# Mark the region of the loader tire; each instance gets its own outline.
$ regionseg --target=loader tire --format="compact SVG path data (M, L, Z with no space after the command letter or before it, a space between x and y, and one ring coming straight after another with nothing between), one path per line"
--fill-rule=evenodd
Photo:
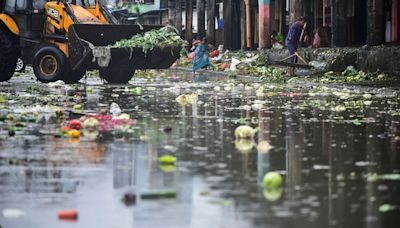
M15 71L17 59L18 59L18 53L14 50L16 50L11 38L4 33L4 32L0 30L0 82L7 81L12 77Z
M51 46L47 46L40 49L35 55L33 63L33 68L36 78L37 76L38 81L46 83L52 82L63 79L64 74L67 72L65 56L58 48Z
M129 69L125 69L121 68L123 69L99 69L100 77L104 79L109 83L112 84L125 84L129 82L132 78L135 73L135 70Z

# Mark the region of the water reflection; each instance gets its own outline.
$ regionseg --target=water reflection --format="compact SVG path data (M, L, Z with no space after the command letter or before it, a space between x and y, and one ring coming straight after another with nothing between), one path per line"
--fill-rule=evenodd
M99 143L84 141L73 143L66 140L47 137L27 138L22 141L0 141L0 208L15 207L27 208L27 217L21 221L8 221L0 223L14 227L21 227L28 222L37 221L35 207L41 207L46 214L54 215L54 211L67 207L78 207L82 213L82 218L76 226L84 224L89 227L95 224L87 218L95 215L94 211L100 212L100 220L107 224L107 215L113 218L113 225L122 227L396 227L399 221L398 214L400 203L398 181L367 182L366 175L373 173L395 173L400 171L400 139L399 116L381 113L387 106L375 106L364 110L365 116L372 118L360 125L340 119L335 111L312 108L302 110L293 108L309 98L295 89L282 92L282 96L267 96L262 98L266 103L266 108L261 110L239 110L238 106L251 104L256 98L253 91L238 87L228 91L217 90L206 85L192 87L179 84L179 91L190 94L198 89L203 90L198 103L182 107L174 101L175 96L163 88L178 86L172 85L156 85L155 89L145 89L144 96L133 96L127 89L118 87L95 88L95 92L87 97L87 108L92 112L96 112L114 102L138 121L133 139L108 139ZM251 142L236 142L233 133L241 117L248 118L250 126L259 128L258 136ZM285 178L284 187L275 191L265 191L262 185L262 178L268 171L279 171ZM158 200L141 200L139 196L144 193L165 190L177 192L177 198ZM128 208L120 201L125 192L134 192L138 197L137 205ZM159 166L158 157L167 154L178 157L176 166ZM266 141L274 147L263 153L258 152L256 145ZM384 204L396 205L397 209L392 212L382 213L378 208ZM57 227L58 221L54 219L40 227ZM344 120L357 113L344 113ZM243 98L233 91L241 91Z

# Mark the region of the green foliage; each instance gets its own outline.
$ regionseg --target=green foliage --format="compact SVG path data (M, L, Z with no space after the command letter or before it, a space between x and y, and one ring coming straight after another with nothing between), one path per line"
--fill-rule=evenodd
M325 73L321 76L317 78L316 78L312 81L323 83L351 83L369 81L374 81L387 80L388 76L378 71L377 72L367 73L363 71L359 71L357 70L352 66L348 66L342 73L338 73L331 71L329 71Z
M282 83L286 82L286 81L288 78L285 72L282 70L278 68L270 67L257 67L257 69L258 75L262 75L262 78L261 76L260 81L267 82L271 82Z

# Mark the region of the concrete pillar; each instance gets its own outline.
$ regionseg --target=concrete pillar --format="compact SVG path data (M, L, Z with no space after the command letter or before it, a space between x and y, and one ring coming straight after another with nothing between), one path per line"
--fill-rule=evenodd
M185 37L185 38L191 45L191 43L193 36L192 32L193 28L193 0L185 0L186 16Z
M176 0L175 9L176 9L175 26L178 31L179 31L179 35L183 34L182 33L182 1L180 0Z
M245 12L246 18L246 38L246 47L249 49L251 49L252 45L252 29L251 31L252 26L251 19L252 15L251 10L251 0L246 0L245 6L246 10Z
M241 12L240 10L241 16L240 14L240 19L241 35L240 39L241 41L241 49L246 49L247 47L247 34L248 36L246 25L247 27L246 8L246 1L249 1L247 0L243 1L240 1L240 6Z
M215 22L216 4L215 0L208 0L206 1L207 7L207 35L209 43L214 45L216 44L215 31Z
M301 16L305 16L301 14L303 13L303 0L290 0L289 4L289 14L290 24L294 22ZM331 0L333 1L335 0Z
M200 39L204 37L205 37L206 33L205 32L205 0L197 0L197 21L198 27L197 32L199 40Z
M175 5L174 1L170 0L168 2L169 19L170 26L171 25L175 25Z
M392 41L394 42L398 42L399 40L399 24L400 20L399 16L400 6L400 1L398 0L392 0Z
M268 48L271 44L270 41L271 27L270 0L259 0L259 48L262 49Z
M346 32L346 28L347 6L347 1L345 0L332 0L332 46L335 47L342 47L346 46L346 40L347 36Z
M232 35L233 35L232 28L232 0L223 0L223 36L224 34L223 44L225 49L231 49L233 48Z
M372 46L373 45L379 45L384 43L385 39L385 20L384 15L383 0L367 0L367 44Z

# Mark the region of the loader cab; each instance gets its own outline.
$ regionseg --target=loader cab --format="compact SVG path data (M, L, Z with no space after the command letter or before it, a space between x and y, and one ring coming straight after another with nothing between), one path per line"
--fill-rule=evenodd
M4 12L12 17L16 22L20 30L20 36L25 38L34 39L39 39L42 31L45 19L44 6L47 2L47 0L5 0Z

